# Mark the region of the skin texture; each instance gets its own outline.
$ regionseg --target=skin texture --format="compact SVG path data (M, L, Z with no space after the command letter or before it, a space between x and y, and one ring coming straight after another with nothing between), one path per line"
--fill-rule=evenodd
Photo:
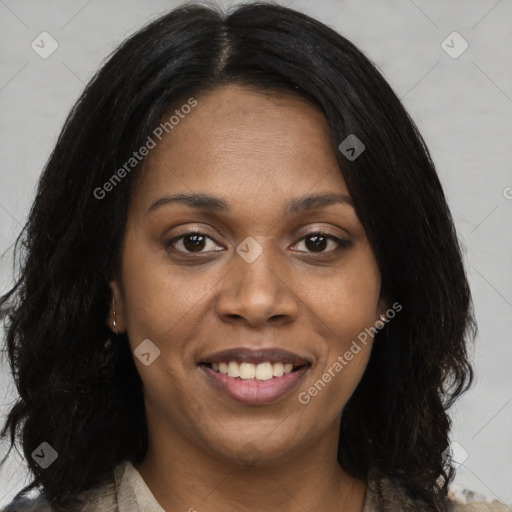
M291 199L323 193L349 194L337 162L325 118L315 107L292 95L259 91L236 85L227 85L197 96L198 104L147 156L130 202L118 280L112 281L117 332L128 332L132 351L145 339L150 339L162 352L149 367L134 358L144 385L150 450L138 469L159 503L167 510L249 511L362 510L366 484L349 476L341 468L336 459L341 411L363 375L370 353L372 340L305 406L298 401L298 394L312 386L367 326L373 326L388 307L381 297L380 273L364 230L351 204L335 204L290 216L284 211ZM314 363L295 389L274 403L256 406L234 402L215 389L197 363L208 354L236 347L261 348L280 347L311 359ZM231 212L201 211L176 201L147 212L160 197L181 192L216 195L230 204ZM195 228L209 237L198 250L209 255L187 252L183 237L166 247L166 242ZM248 235L255 239L264 252L249 264L235 250ZM339 247L335 241L328 241L317 250L306 235L319 232L351 242L349 247Z

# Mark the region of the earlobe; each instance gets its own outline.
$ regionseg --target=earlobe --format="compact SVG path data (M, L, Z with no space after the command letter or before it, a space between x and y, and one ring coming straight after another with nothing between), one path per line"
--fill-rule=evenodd
M114 333L119 334L126 330L125 324L124 305L119 285L116 281L112 280L109 285L112 293L112 298L108 317L107 321L107 325Z
M390 306L390 302L388 298L382 295L379 299L377 311L378 316L379 320L384 321L384 323L387 319L387 310L388 312Z

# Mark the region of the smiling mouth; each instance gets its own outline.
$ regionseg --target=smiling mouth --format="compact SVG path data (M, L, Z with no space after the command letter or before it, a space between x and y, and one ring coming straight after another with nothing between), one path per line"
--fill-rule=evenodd
M241 346L203 356L198 360L197 364L205 378L207 384L213 391L220 392L223 396L240 403L247 405L266 405L274 403L288 395L296 388L312 366L314 360L309 356L303 356L281 348L262 348L256 349Z
M292 363L280 362L273 362L268 361L256 364L248 362L234 360L227 362L200 363L202 365L209 368L214 372L222 374L235 379L250 381L266 381L281 377L297 371L309 365L308 363L296 365Z
M211 386L213 390L220 391L222 396L246 405L266 405L274 403L288 395L295 389L308 372L311 365L307 364L295 367L289 363L272 363L266 362L257 364L243 363L239 364L234 360L229 363L206 363L198 365L207 379L206 382ZM220 371L221 367L225 370L225 364L233 376ZM254 373L254 377L240 377L240 371L245 375L250 375ZM218 365L218 370L213 369ZM272 367L272 375L269 374ZM274 371L278 374L273 376ZM263 380L257 377L264 377Z

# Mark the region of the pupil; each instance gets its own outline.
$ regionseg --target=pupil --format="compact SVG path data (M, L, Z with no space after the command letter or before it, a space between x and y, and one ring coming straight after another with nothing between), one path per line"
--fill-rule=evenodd
M306 238L306 247L310 250L325 249L327 239L325 236L319 235L313 235ZM312 244L309 242L313 240Z
M204 248L205 241L203 236L201 235L188 235L184 238L183 242L186 249L191 251L200 250Z

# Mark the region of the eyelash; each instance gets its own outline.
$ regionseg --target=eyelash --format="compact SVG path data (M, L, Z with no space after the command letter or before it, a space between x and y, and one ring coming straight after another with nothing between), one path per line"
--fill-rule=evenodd
M343 249L349 248L352 244L349 240L339 238L320 231L312 231L302 236L296 244L308 238L317 235L323 236L329 240L333 241L339 245L335 250L315 252L311 251L296 251L299 252L304 252L310 255L332 254L333 253ZM217 250L211 251L200 251L196 252L177 250L172 246L178 241L192 235L198 235L211 240L216 244L220 245L212 236L200 231L189 231L172 238L164 244L166 249L173 249L182 254L192 255L205 254L213 252L217 252Z

